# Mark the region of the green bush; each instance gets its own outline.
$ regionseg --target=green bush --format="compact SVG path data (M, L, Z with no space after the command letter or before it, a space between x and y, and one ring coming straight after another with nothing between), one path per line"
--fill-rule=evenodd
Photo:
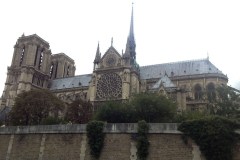
M44 119L43 119L41 123L43 125L52 125L61 124L65 124L68 122L64 121L64 119L53 117L48 117Z
M168 122L172 122L176 114L176 104L171 101L164 96L163 96L156 94L146 93L142 93L132 97L132 98L129 102L125 103L115 102L108 102L101 106L95 115L95 120L108 121L106 122L113 123L135 123L141 120L146 120L144 121L155 123Z
M93 108L92 104L88 101L84 101L84 100L79 99L74 101L67 107L66 115L65 113L65 118L67 121L71 121L73 123L81 124L85 124L89 122L92 117Z
M176 104L171 101L172 100L166 98L165 96L151 93L142 93L134 96L130 102L130 106L132 106L134 111L135 111L136 119L137 121L144 120L147 122L156 123L168 122L172 122L176 114Z
M104 144L104 140L105 134L103 132L104 126L104 122L98 121L92 121L87 124L87 131L88 143L90 148L90 152L93 157L97 159L100 155Z
M232 152L238 138L238 135L234 132L239 126L237 123L221 117L208 117L206 118L188 121L181 123L178 129L183 132L187 136L191 137L196 143L199 147L201 151L205 156L207 160L232 160L232 156L233 156Z
M16 96L14 105L9 113L9 120L10 124L15 125L40 125L44 119L45 119L50 116L58 117L58 114L64 110L64 102L59 99L52 93L48 90L42 89L35 89L30 91L22 92Z
M204 118L210 115L208 115L208 114L204 112L194 111L195 112L191 111L187 111L183 112L181 114L177 114L175 118L174 122L180 123L184 121L191 120L199 119Z
M119 102L109 101L111 102L106 102L106 103L102 105L96 113L94 117L95 120L106 121L109 123L124 123L133 122L137 122L134 117L134 113L131 107L126 105L128 104L123 104Z
M149 143L147 135L149 130L149 126L146 122L146 121L143 120L138 122L138 128L137 145L137 156L139 160L146 160L149 153L148 151L149 145Z

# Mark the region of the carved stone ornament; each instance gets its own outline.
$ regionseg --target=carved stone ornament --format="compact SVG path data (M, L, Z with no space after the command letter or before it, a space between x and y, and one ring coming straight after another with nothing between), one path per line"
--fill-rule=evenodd
M114 73L111 73L107 74L103 74L98 81L97 86L97 90L96 95L97 99L102 99L121 98L122 96L122 82L121 78L118 74Z
M106 57L105 62L106 66L111 67L111 66L115 66L117 61L116 56L113 54L108 54Z

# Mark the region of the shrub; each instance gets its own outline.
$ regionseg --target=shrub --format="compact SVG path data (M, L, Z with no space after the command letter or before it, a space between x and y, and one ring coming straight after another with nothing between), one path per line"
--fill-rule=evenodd
M139 160L146 160L149 153L148 154L149 143L147 135L149 130L149 126L146 122L146 121L143 120L138 122L138 129L137 146L137 156Z
M65 119L54 117L48 117L44 119L43 119L41 124L44 125L53 125L62 124L66 124L67 122L63 120Z
M90 102L79 99L74 101L68 106L67 111L65 117L65 118L67 121L71 121L72 123L76 123L83 124L88 123L92 117L92 109L93 107L91 103Z
M95 158L99 158L101 151L103 147L105 134L103 132L104 126L104 122L98 121L92 121L87 124L87 131L88 143L90 148L90 152L93 157Z
M54 94L47 90L41 89L34 89L36 90L32 90L25 92L21 93L15 98L15 102L13 107L9 113L9 120L11 124L16 125L37 125L41 124L43 120L50 116L58 117L58 113L63 111L64 107L64 103L55 96Z
M232 160L232 154L233 148L237 142L238 136L234 131L235 131L235 129L239 128L239 125L227 119L219 117L208 117L202 119L187 121L183 122L179 127L179 130L183 132L187 136L191 137L196 143L199 147L201 151L205 156L207 160Z
M137 122L134 117L133 107L127 106L127 104L123 104L119 102L109 101L111 102L106 102L106 103L102 105L96 113L94 118L95 120L106 121L109 123L124 123L133 122Z
M165 122L172 122L176 114L176 104L171 101L164 96L161 96L157 94L144 93L133 96L130 102L124 103L125 104L118 102L108 102L101 106L100 108L95 115L95 119L97 120L106 121L110 123L135 123L141 120L145 120L145 121L154 123Z
M176 115L175 119L174 121L178 123L180 123L184 121L198 119L204 118L208 116L208 114L204 112L194 111L195 112L191 111L184 111L186 112L182 112L181 114Z
M171 122L176 114L176 104L171 101L171 100L166 98L165 96L156 94L148 93L140 93L142 94L135 95L132 99L130 103L130 106L132 106L134 111L135 111L136 119L137 121L144 120L147 122L156 123L167 122Z

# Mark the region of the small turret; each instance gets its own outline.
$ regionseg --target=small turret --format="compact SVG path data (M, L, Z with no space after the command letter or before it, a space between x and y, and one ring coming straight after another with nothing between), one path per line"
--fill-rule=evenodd
M99 41L98 44L96 54L94 61L94 63L99 63L101 59L101 55L99 47Z
M101 55L99 45L99 41L98 44L97 49L94 61L94 68L93 66L94 70L97 69L99 64L101 60Z

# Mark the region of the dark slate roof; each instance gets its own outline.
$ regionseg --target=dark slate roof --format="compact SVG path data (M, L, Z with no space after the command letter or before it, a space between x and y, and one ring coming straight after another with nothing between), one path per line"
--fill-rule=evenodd
M168 77L169 76L165 75L159 79L152 87L151 89L156 89L160 88L161 84L165 87L163 88L172 88L176 87L173 83Z
M72 77L63 78L55 79L51 82L50 90L51 90L68 89L78 87L82 87L89 86L89 83L92 77L92 74L87 74L83 75L80 75Z
M155 78L159 78L166 74L171 77L174 76L180 76L195 75L199 74L216 73L223 74L222 72L209 61L209 59L203 59L201 60L183 61L171 63L158 64L154 65L144 66L140 67L140 75L141 79L148 79Z
M158 78L160 79L155 85L161 84L161 80L160 78L163 78L165 74L169 77L178 76L182 76L195 75L213 73L224 74L207 59L203 59L201 60L183 61L179 62L169 63L160 64L145 66L140 67L140 75L141 79L147 79ZM89 86L89 83L92 77L92 74L87 74L83 75L80 75L72 77L62 78L56 79L52 81L50 88L50 90L70 89L71 88ZM168 82L166 79L162 79L166 81L167 82L169 86L168 87L172 86L172 85L169 80Z

